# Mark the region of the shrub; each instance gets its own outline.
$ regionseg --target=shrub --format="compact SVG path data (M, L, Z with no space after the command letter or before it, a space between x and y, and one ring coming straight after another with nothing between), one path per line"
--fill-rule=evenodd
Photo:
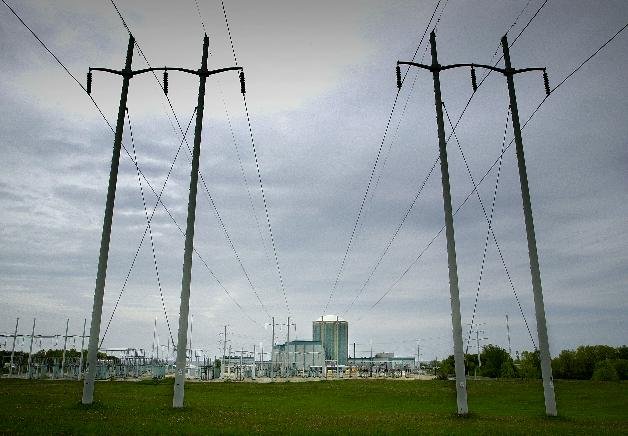
M500 372L500 378L513 378L517 377L517 373L513 363L511 360L510 360L503 362Z
M618 359L613 361L615 368L620 379L621 380L627 380L628 378L628 359Z
M481 365L479 368L479 374L486 377L496 378L501 376L502 369L504 365L512 364L512 359L505 349L500 347L490 344L485 346L480 355L481 361Z
M607 359L598 363L596 366L592 376L592 380L601 381L619 381L619 376L615 367L613 361Z

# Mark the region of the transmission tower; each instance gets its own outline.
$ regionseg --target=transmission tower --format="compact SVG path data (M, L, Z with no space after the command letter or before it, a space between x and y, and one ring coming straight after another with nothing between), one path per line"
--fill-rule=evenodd
M475 68L482 68L501 73L507 80L518 164L531 273L540 350L546 414L550 416L557 416L552 374L546 321L531 204L516 96L513 77L517 74L534 71L542 71L546 93L550 93L548 78L545 68L530 68L514 69L511 65L507 36L501 38L505 68L473 63L445 65L438 64L435 32L431 31L430 37L432 64L426 65L418 63L397 61L396 71L398 88L402 87L400 65L412 66L427 70L433 74L443 189L446 229L453 332L458 414L465 416L468 412L460 311L460 307L451 197L449 190L449 179L440 82L440 71L470 66L473 90L477 90Z
M92 93L92 71L100 71L122 76L123 80L115 134L104 220L102 233L89 339L87 362L88 367L85 374L82 403L90 405L93 401L94 383L97 364L97 355L109 249L119 163L127 98L130 81L134 76L149 72L164 71L164 92L168 94L168 71L179 71L199 76L200 80L192 165L183 271L176 370L173 403L173 407L182 407L183 403L187 337L193 242L197 187L205 87L207 76L233 70L240 72L241 91L245 93L243 67L230 67L213 70L207 70L207 61L209 38L204 35L202 64L199 70L174 67L150 68L132 71L131 67L135 42L134 36L130 33L124 69L118 70L107 68L90 68L87 77L87 92Z

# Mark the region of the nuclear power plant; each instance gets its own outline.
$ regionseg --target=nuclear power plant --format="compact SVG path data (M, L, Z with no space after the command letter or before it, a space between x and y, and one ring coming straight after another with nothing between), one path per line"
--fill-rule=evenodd
M312 340L295 340L280 344L273 345L271 364L274 373L285 375L319 375L324 373L327 367L337 369L347 366L348 360L348 322L335 315L324 315L319 320L313 321Z

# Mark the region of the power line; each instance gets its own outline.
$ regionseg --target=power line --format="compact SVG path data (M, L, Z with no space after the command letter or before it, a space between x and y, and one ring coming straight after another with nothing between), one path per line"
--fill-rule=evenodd
M24 21L11 6L7 4L5 0L2 0L3 2L36 39L66 72L84 91L87 91L85 87L76 78L63 63L48 47L39 37ZM161 198L165 184L162 188L162 191L158 194L150 182L146 177L137 164L138 168L142 177L153 193L157 198L157 203L161 205L183 235L185 234L180 227ZM256 324L259 324L248 315L241 306L224 286L210 268L197 250L193 250L201 260L212 276L223 290L238 307L239 307L246 317ZM114 129L93 97L86 93L95 107L101 115L106 124L107 124L113 133ZM139 252L142 243L148 228L146 228L143 236L132 263L131 270ZM134 162L131 154L123 143L122 147L128 157ZM125 280L125 285L128 280L131 271L129 271ZM120 294L115 307L116 307L122 294ZM154 216L155 209L153 209L153 214ZM174 166L174 160L172 164ZM172 165L170 169L172 171ZM109 324L111 321L110 317Z
M35 38L64 70L87 94L87 90L83 85L69 70L41 39L24 21L11 6L7 4L5 0L2 0L3 2L16 17L29 31ZM113 128L100 108L92 96L88 92L88 95L92 102L103 118L106 123L113 132ZM131 156L126 147L122 145L125 151L134 163L138 173L138 178L140 174L150 186L150 184L140 169L138 164L135 159ZM147 229L150 230L150 223L148 223ZM103 336L103 341L106 334L106 330ZM151 243L152 241L152 231L151 233ZM155 262L155 266L157 269L157 265ZM162 206L165 207L162 202ZM160 293L161 291L161 285L160 287ZM107 327L109 327L109 323ZM143 191L142 196L143 198ZM138 251L139 253L139 246Z
M352 301L344 313L346 314L353 306L356 301L362 294L384 258L405 222L416 203L432 173L436 166L436 162L435 162L420 186L413 200L403 216L401 221L398 225L388 242L384 250L372 268L369 275Z
M276 268L278 275L286 309L289 315L291 312L287 297L283 276L280 265L277 248L271 223L270 213L264 189L259 161L253 133L250 115L246 95L244 92L242 95L250 138L255 162L258 179L266 217L267 225L269 231L275 262ZM224 2L224 0L221 0L221 4L234 60L237 67L238 62L229 22Z
M171 163L169 170L163 183L154 206L134 255L126 275L120 291L101 340L101 345L104 340L114 316L131 274L133 270L140 251L147 233L150 229L150 224L155 214L157 207L160 203L165 207L161 201L162 195L169 180L174 166L177 160L184 141L182 139ZM186 136L197 109L195 108L188 123L184 136ZM166 208L168 214L177 227L180 227L174 218ZM139 167L136 163L136 168L140 168Z
M199 5L198 0L194 0L196 8L204 33L205 34L207 34L207 30L206 29L204 20L203 20Z
M242 271L262 308L270 319L271 316L264 305L259 296L256 289L254 284L253 284L249 275L241 260L241 259L229 234L226 228L223 220L218 210L213 198L210 193L207 185L203 176L200 174L201 181L219 222L224 234L226 239L232 250L239 264Z
M325 313L334 296L339 281L342 275L356 234L369 193L375 172L380 159L383 147L387 138L392 118L398 102L400 94L400 87L396 91L392 106L385 126L384 133L377 152L375 160L372 167L364 194L344 253L340 266L338 270L329 295L322 312ZM436 5L420 41L419 45L412 58L417 54L431 23L439 6L442 1L439 0ZM409 72L407 70L404 79Z
M220 215L218 210L205 182L202 172L199 170L199 175L203 184L210 203L212 206L221 226L222 230L226 237L228 243L232 249L239 264L252 290L265 312L268 313L259 296L252 282L230 237L223 220ZM182 135L189 153L192 155L190 148L182 128L171 101L167 94L164 93L172 113ZM127 31L131 32L129 27L121 12L117 6L114 0L110 0L110 1L117 13ZM148 59L141 48L138 41L136 39L135 44L144 60L149 67L152 68ZM152 71L155 80L161 89L163 90L163 86L159 81L155 72Z
M397 124L394 137L390 145L381 170L373 191L377 188L390 151L397 138L397 134L402 120L405 114L408 103L414 89L418 75L415 75L401 115ZM454 135L457 126L474 96L476 91L475 89L471 96L467 102L455 125L452 130L447 139L447 143L450 139ZM429 23L413 56L413 62L426 34L432 20L440 3L440 0L436 6ZM529 0L517 16L506 32L507 33L514 27L531 2L531 0ZM544 5L542 5L528 22L524 28L517 37L518 38L538 14ZM434 29L436 31L437 28L443 15L444 10L448 3L446 2L436 22ZM504 260L501 254L501 250L498 248L505 269L510 281L510 277ZM430 175L435 165L439 162L440 158L438 154L431 168ZM401 80L401 85L404 82L411 67L408 67L403 78ZM490 70L483 78L478 87L482 85L490 73ZM372 277L374 270L372 269L365 283L368 283ZM380 257L375 265L379 265L383 257ZM427 45L421 60L422 61L427 51ZM359 293L361 294L364 289L364 284ZM355 303L356 299L351 302L351 307ZM497 50L493 55L491 59L495 57L497 53ZM501 58L494 64L497 65ZM383 256L386 254L387 250L384 251ZM374 194L373 192L371 199L373 198ZM544 0L546 4L548 0ZM416 197L412 202L416 201ZM429 180L429 175L427 177Z
M221 87L217 86L219 91L225 112L232 141L238 162L238 164L248 199L250 208L255 222L262 245L262 248L269 262L272 263L272 261L268 255L270 249L267 245L266 241L263 235L262 229L251 193L250 186L247 178L235 133L233 127L230 114L227 107Z
M557 86L553 88L549 94L545 96L536 108L521 127L521 131L525 128L541 107L553 93L578 71L588 62L604 48L628 27L628 23L621 28L610 38L580 64L560 82ZM446 228L443 225L441 228L421 251L418 255L387 290L369 309L370 311L379 304L397 285L414 266L420 259L442 232ZM473 188L453 213L454 217L462 208L476 191L488 175L499 162L505 152L508 151L514 142L514 137L491 165Z
M545 97L539 104L535 109L530 116L522 126L522 130L534 116L547 99L561 86L576 73L587 63L603 49L628 27L628 23L621 28L610 38L597 49L588 57L583 61L571 72L560 82Z
M536 349L536 344L529 326L508 268L502 253L501 248L494 231L492 224L495 198L494 196L490 217L487 213L480 195L479 190L475 189L475 193L482 210L483 214L488 225L487 233L487 237L492 236L497 250L517 304L534 348ZM453 125L451 119L444 103L443 105L449 124L452 128L452 132L464 162L468 174L473 186L475 187L475 181L457 135L453 130ZM476 298L473 313L470 332L472 330L482 278L482 274L486 257L487 244L485 245L481 269L477 287ZM508 114L503 137L502 150L504 149L506 137L506 131L508 124ZM499 170L501 170L501 159L499 163L497 182L496 182L494 194L496 196L499 179Z
M415 196L397 228L394 232L385 249L371 269L369 275L352 301L347 309L345 309L345 314L351 309L362 294L378 268L409 214L438 162L438 157L433 164L428 174L423 182L420 186L419 190ZM404 119L407 108L418 78L418 73L414 77L400 116L399 116L395 131L391 140L380 169L378 177L371 191L371 195L368 201L372 202L384 171L393 146L396 143L401 123ZM435 8L412 58L414 60L419 50L421 45L440 4L439 0ZM441 10L435 25L436 29L440 21L449 0L447 0ZM409 67L400 83L403 83L410 70ZM422 62L428 47L427 45L420 60ZM367 209L363 215L366 216ZM365 222L363 218L361 225Z
M544 0L543 2L533 15L522 29L514 39L510 45L512 47L524 32L545 6L548 2L550 0Z
M65 71L86 93L89 97L96 108L99 112L106 123L110 128L112 132L114 131L113 127L107 119L103 112L94 99L91 95L87 94L87 90L83 84L74 76L64 64L48 47L39 37L24 21L10 5L4 0L2 1L5 5L15 16L21 23L34 37L54 59Z
M378 176L370 192L370 196L367 200L367 205L372 203L377 191L377 189L384 174L385 169L393 147L396 144L399 137L399 132L401 124L404 119L411 96L412 96L419 76L416 74L413 79L401 113L397 121L394 133L384 156L379 172ZM439 1L432 15L412 58L414 61L421 45L438 8L440 1ZM448 1L446 1L436 21L435 27L436 29L443 15L446 5L447 7ZM358 232L363 228L366 217L369 210L367 206L359 227ZM401 82L404 82L410 70L408 67ZM423 59L427 52L428 46L426 46L420 61L423 62ZM434 165L439 161L437 160Z
M484 75L468 99L456 121L454 127L447 140L449 140L457 128L466 111L478 90L492 73L492 70L488 70ZM537 16L549 0L545 0L518 34L510 45L510 47L514 46L516 42ZM514 27L519 19L530 3L530 1L528 1L511 25L507 31L506 34ZM493 64L495 67L503 58L503 54ZM499 44L491 59L492 60L497 54L500 48Z
M156 276L162 307L164 313L165 319L170 337L171 343L176 346L174 341L165 303L158 266L155 247L150 220L148 212L139 170L132 125L129 111L127 106L126 113L128 122L133 154L135 165L137 172L139 186L146 220L148 229L151 246L153 260Z

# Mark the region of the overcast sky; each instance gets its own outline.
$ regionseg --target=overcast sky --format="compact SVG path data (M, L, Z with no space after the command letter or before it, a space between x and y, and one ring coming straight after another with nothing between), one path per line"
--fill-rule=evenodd
M191 293L192 345L212 356L222 354L219 334L226 323L233 349L271 346L270 315L280 324L292 315L298 338L311 339L311 322L322 315L336 278L384 135L396 92L395 61L412 59L437 1L262 1L224 0L238 63L245 68L248 106L278 258L285 285L286 304L275 265L237 73L225 73L208 79L201 154L201 172L223 223L255 290L257 298L228 242L204 186L199 184L195 247L207 264L194 256ZM36 316L36 334L62 334L69 317L71 334L80 334L85 317L89 328L113 138L113 134L88 97L4 5L0 5L0 149L4 166L0 176L0 333L11 334L19 315L19 333L28 334ZM523 132L552 354L583 344L625 344L628 330L628 86L628 33L623 33L549 97ZM364 285L432 166L438 151L432 79L428 72L412 68L399 95L351 249L326 311L349 320L349 343L356 342L357 355L383 350L411 356L419 339L423 360L452 354L451 321L444 231L402 278L398 280L444 224L440 166L436 166L398 234L368 283ZM627 1L549 0L510 50L514 67L547 66L551 86L557 84L628 21ZM199 68L204 24L210 39L210 69L235 65L220 0L198 1L202 23L194 0L180 1L120 1L118 6L151 65ZM109 1L7 1L83 84L88 67L122 68L129 34ZM435 16L440 63L495 62L500 39L523 10L509 34L511 42L543 2L539 0L442 0ZM183 136L154 77L147 74L132 79L128 102L138 164L155 191L161 188ZM150 240L145 239L102 346L151 348L154 317L162 345L169 335L157 283ZM172 217L158 206L151 227L167 315L176 340L184 240L172 219L185 229L191 158L183 145L162 198ZM503 156L492 224L524 314L536 342L536 327L518 174L513 146ZM104 302L102 334L114 308L146 224L138 179L131 159L122 152ZM493 73L475 95L456 132L474 178L478 181L499 156L507 118L508 100L505 79ZM487 249L476 314L485 341L507 348L505 314L509 314L512 351L534 348L492 238ZM463 324L471 323L488 224L474 195L454 217ZM197 77L171 72L169 97L184 131L196 105ZM468 69L441 73L442 95L451 118L457 119L472 91ZM116 120L121 78L95 71L92 95L112 125ZM525 122L545 95L541 74L529 73L516 76L520 117ZM454 138L448 144L453 208L457 208L473 187ZM489 214L498 165L478 188ZM416 61L430 62L426 38L417 53ZM142 179L148 212L157 198ZM125 124L124 145L132 153L129 123ZM147 67L136 48L132 66ZM278 341L283 342L287 330L278 326ZM512 140L512 125L507 125L506 144ZM193 124L187 139L192 144Z

